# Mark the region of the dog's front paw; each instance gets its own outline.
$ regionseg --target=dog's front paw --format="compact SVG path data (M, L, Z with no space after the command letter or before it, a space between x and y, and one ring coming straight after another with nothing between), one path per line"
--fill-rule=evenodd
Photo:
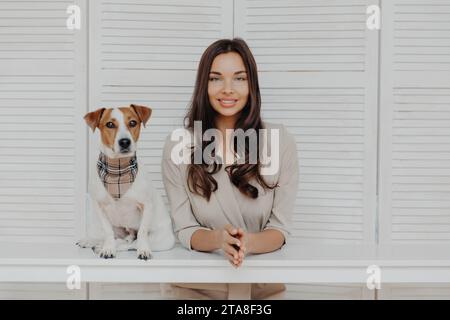
M102 258L108 259L111 258L115 258L116 254L116 249L113 247L107 247L105 246L100 250L99 255Z
M138 247L137 252L138 259L145 260L151 259L152 255L151 250L148 248L139 248Z
M100 242L101 244L101 240L97 239L87 238L85 238L80 240L75 244L82 248L93 248L99 245Z

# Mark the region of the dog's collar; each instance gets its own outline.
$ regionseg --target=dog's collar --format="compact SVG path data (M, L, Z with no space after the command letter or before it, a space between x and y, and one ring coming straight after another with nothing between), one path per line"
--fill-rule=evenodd
M112 174L117 174L117 175L126 173L134 169L137 169L137 158L135 153L132 157L116 158L111 158L107 157L104 153L100 153L98 160L97 166L102 169L106 172Z
M136 154L130 157L120 158L115 159L107 157L104 153L100 153L97 163L97 172L106 189L114 199L120 199L128 190L134 181L138 171L138 167Z

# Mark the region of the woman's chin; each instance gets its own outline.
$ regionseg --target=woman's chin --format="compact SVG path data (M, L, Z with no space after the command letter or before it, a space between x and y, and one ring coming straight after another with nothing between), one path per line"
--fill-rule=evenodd
M232 117L236 116L242 111L243 107L236 106L231 108L226 108L219 106L221 107L215 108L215 110L220 116L227 117Z

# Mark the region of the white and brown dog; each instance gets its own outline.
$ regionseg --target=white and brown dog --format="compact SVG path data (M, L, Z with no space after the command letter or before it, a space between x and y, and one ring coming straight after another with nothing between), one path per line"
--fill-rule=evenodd
M152 110L146 106L131 105L127 107L111 108L102 108L85 115L84 119L94 132L97 127L100 132L100 155L96 164L96 173L91 176L90 180L89 191L91 199L91 206L97 214L104 233L104 240L86 239L79 241L78 246L95 248L102 258L111 258L115 257L117 249L129 245L128 249L132 248L136 249L138 258L146 260L150 258L152 250L157 251L171 249L175 242L171 219L166 209L161 196L153 186L142 163L136 158L136 146L140 135L141 123L144 127L151 116ZM131 246L132 242L135 246Z

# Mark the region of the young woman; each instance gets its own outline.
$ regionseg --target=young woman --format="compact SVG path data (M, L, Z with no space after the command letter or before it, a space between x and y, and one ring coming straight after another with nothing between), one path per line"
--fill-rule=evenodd
M194 136L194 121L201 121L201 134L210 129L217 129L222 135L215 143L214 156L221 161L209 162L202 157L200 162L179 163L173 159L173 149L179 142L167 137L162 164L163 180L169 200L175 231L181 244L190 250L208 252L220 250L233 266L238 267L243 263L246 255L271 252L280 248L286 243L290 221L297 191L298 177L298 161L294 137L281 125L263 122L260 115L261 103L256 64L251 51L243 40L238 38L231 40L218 40L208 47L201 57L191 106L186 119L186 128ZM259 299L280 297L285 288L283 284L177 284L169 286L173 295L177 298L201 298L223 299L248 298ZM250 139L246 140L245 147L238 153L237 142L231 140L231 129L256 130L257 150L251 147ZM272 159L279 158L279 164L275 173L262 175L263 163L261 153L263 148ZM192 148L191 160L194 160L195 150L205 151L211 141L203 141L197 145L197 149ZM262 128L267 130L267 140L257 134ZM271 130L277 130L279 139L271 139ZM256 152L257 162L250 161ZM278 150L278 155L270 154L271 150Z

